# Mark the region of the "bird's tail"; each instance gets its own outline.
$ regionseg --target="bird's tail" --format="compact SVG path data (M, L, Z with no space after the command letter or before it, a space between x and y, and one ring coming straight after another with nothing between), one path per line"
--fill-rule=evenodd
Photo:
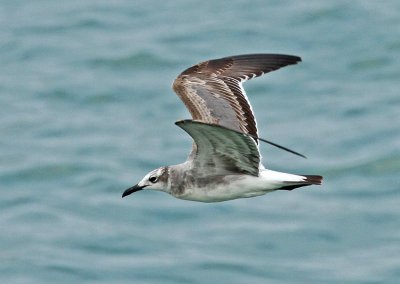
M321 185L322 183L323 177L319 175L297 175L303 179L299 181L287 181L283 182L284 184L279 188L276 190L289 190L289 191L299 187L314 185Z

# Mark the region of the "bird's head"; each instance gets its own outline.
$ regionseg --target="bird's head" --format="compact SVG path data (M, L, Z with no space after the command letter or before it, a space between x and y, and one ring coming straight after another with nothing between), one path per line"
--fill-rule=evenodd
M149 189L161 191L167 191L168 185L168 167L161 167L159 168L154 170L145 175L143 179L137 184L134 186L129 188L123 192L122 197L124 197L133 193L141 190L147 187Z

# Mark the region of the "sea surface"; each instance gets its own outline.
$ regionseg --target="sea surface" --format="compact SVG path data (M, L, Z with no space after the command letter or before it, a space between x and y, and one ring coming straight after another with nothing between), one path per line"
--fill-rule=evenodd
M400 1L391 1L156 1L57 1L43 0L33 1L0 1L0 283L400 283ZM305 154L306 160L267 145L260 146L265 166L274 170L304 174L321 174L325 177L323 185L272 193L259 197L212 204L183 201L161 192L142 191L121 200L122 192L139 181L147 172L160 166L180 163L186 159L191 146L191 138L173 123L191 116L171 89L172 80L184 69L203 60L245 53L281 53L302 56L300 65L289 66L246 83L245 87L256 115L261 136Z

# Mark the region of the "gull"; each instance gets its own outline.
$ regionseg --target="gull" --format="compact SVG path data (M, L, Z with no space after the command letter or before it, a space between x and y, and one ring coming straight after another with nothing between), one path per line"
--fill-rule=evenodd
M289 65L297 64L302 59L296 56L279 54L247 54L227 57L206 61L193 66L182 72L175 80L173 84L173 89L190 112L192 119L182 120L175 123L192 137L193 141L192 149L186 161L180 164L160 167L146 174L139 183L123 192L122 197L144 189L148 189L166 192L179 199L203 202L217 202L259 196L277 190L291 190L301 187L321 184L323 177L319 175L301 175L285 173L266 169L262 164L258 141L263 141L300 156L304 156L294 151L259 137L255 117L242 83L253 78Z

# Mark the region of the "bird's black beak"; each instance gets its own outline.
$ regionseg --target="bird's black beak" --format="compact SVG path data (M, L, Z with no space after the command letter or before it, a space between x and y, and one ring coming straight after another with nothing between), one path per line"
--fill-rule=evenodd
M129 188L123 192L122 197L122 198L129 195L133 193L141 190L145 188L147 186L139 186L138 184L134 186L130 188Z

